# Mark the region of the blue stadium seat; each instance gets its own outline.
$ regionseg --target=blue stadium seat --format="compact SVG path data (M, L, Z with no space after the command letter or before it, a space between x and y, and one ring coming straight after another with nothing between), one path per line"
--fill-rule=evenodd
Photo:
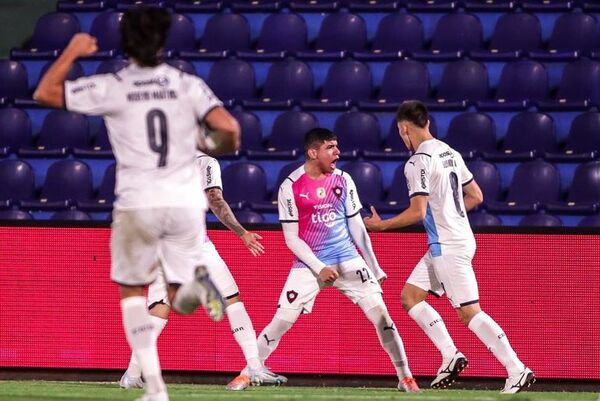
M504 60L517 58L532 51L540 50L542 47L541 25L539 20L534 14L518 12L511 12L502 15L497 21L489 45L489 50L472 52L473 57L491 60Z
M378 25L370 52L375 54L382 53L395 53L403 51L411 53L414 52L422 51L424 46L424 31L423 24L419 18L410 14L395 13L386 15L382 18Z
M211 68L207 81L208 85L219 98L224 101L237 100L246 100L256 98L256 89L255 74L251 65L243 60L235 59L218 60Z
M241 147L241 152L258 151L264 150L263 141L263 135L261 121L255 114L247 111L236 110L232 110L231 113L236 119L240 125L242 134Z
M566 65L563 71L560 83L555 97L555 101L551 103L541 103L540 107L545 107L553 109L585 109L594 100L599 100L600 88L600 62L587 59L580 59Z
M372 204L378 204L384 199L383 180L381 171L377 165L369 162L355 161L342 165L341 170L349 174L355 182L361 203L366 207Z
M307 27L306 23L302 17L293 13L278 13L271 14L264 20L256 46L257 52L262 53L284 52L294 54L299 51L304 51L308 49L307 36Z
M36 23L31 41L28 49L13 49L11 52L11 57L20 58L33 58L56 57L59 51L65 48L73 36L81 30L79 21L76 17L69 13L57 12L52 12L44 15L39 18Z
M83 69L80 63L75 62L72 66L67 75L66 78L67 81L73 81L84 76L85 74ZM50 61L43 66L41 70L38 78L36 82L30 82L34 85L32 89L35 89L45 74L54 62Z
M418 100L425 101L429 100L430 94L430 84L429 73L425 64L421 62L409 59L399 60L391 63L386 67L382 83L377 96L377 100L367 101L360 102L360 108L368 110L387 110L391 111L396 109L398 103L407 100Z
M250 206L252 210L262 212L277 213L278 209L278 200L279 188L282 182L295 170L299 167L304 164L304 161L296 161L287 164L280 168L276 182L270 200L259 202L252 202Z
M438 21L432 36L430 52L416 52L415 56L435 59L440 57L445 58L452 57L457 58L469 52L483 49L483 35L481 23L479 19L476 15L463 13L452 13L443 15Z
M558 162L573 161L588 161L594 159L600 152L600 112L587 112L580 114L574 118L570 127L569 133L565 141L564 150L560 153L554 153L545 156L549 160Z
M201 41L200 52L204 52L212 53L222 51L246 51L250 49L250 27L246 18L239 14L215 14L207 21Z
M312 98L314 89L313 76L312 70L304 63L300 61L291 59L273 63L269 69L265 83L262 89L261 99L257 101L243 101L244 107L290 107L293 101L308 99Z
M501 191L501 180L499 171L494 164L481 160L468 161L467 166L473 175L476 182L481 189L483 194L483 203L484 205L498 201L500 199Z
M90 215L82 211L78 210L64 210L62 211L58 211L53 214L50 218L50 220L59 221L90 221L91 219Z
M556 202L549 205L548 210L558 213L583 214L588 214L595 213L600 206L600 161L594 161L580 164L576 168L574 175L566 202Z
M496 141L496 129L494 121L489 115L478 112L465 112L454 117L450 122L445 140L451 147L460 152L465 159L469 159L484 152L493 152L497 150Z
M16 160L12 159L0 161L0 181L3 185L0 185L0 207L5 208L24 200L29 200L34 198L35 194L35 187L33 170L29 164L21 160Z
M496 153L484 153L484 157L495 160L523 160L532 158L536 156L543 156L547 153L555 153L558 149L558 145L555 130L555 125L552 117L546 114L533 112L522 112L515 115L511 120L500 152Z
M361 16L345 12L339 12L327 15L323 20L316 40L315 49L316 53L327 52L338 52L345 51L354 52L366 49L367 43L367 34L365 22Z
M115 186L116 164L113 163L106 168L102 181L94 199L89 200L79 201L77 203L78 208L85 211L99 212L106 211L111 211L115 200Z
M519 225L527 227L562 227L562 221L558 217L546 214L539 213L526 216L520 221Z
M0 220L33 220L33 218L31 214L25 211L19 210L0 210Z
M60 157L65 156L74 148L86 148L90 146L89 129L89 124L87 119L84 115L70 112L63 110L52 110L45 118L34 148L22 148L18 151L20 156L25 157Z
M238 221L242 224L259 224L264 222L264 218L261 214L254 211L242 210L234 212Z
M261 202L268 199L267 194L266 176L262 167L256 164L245 162L239 162L227 166L222 172L222 176L224 191L224 197L227 202L231 204L238 204L240 208L248 202Z
M498 216L481 211L482 212L478 212L468 213L469 222L472 227L487 227L502 226L502 220Z
M86 147L75 147L72 151L75 156L79 158L114 158L106 127L103 120L100 124L93 137L91 145Z
M21 201L21 208L29 210L60 210L65 209L76 202L87 201L93 199L92 177L90 167L84 162L77 160L62 160L54 163L48 168L46 176L41 192L39 200L33 201Z
M171 25L164 47L165 51L193 51L196 49L195 42L195 36L196 36L194 24L187 16L176 13L172 15L171 21Z
M437 89L437 98L439 103L458 102L467 100L474 102L486 99L488 97L489 87L488 73L486 67L482 64L478 62L470 60L460 60L448 63L444 69L439 87Z
M366 158L376 160L404 160L409 158L411 154L404 143L399 134L395 118L390 125L387 136L385 140L381 151L371 151L367 150L363 151L363 154ZM430 124L429 129L433 136L437 138L437 128L434 117L430 114Z
M94 20L90 29L90 34L97 38L97 44L100 56L110 56L115 51L122 51L120 28L120 24L123 16L122 12L107 11L98 15Z
M595 215L593 216L588 216L584 218L578 223L578 227L600 227L600 215Z
M167 64L185 73L192 75L198 75L196 70L193 64L190 62L186 60L180 59L170 59L166 61Z
M19 148L31 145L32 135L31 121L27 113L20 109L9 107L11 108L0 108L0 155L5 156L11 153L15 153Z
M357 102L370 99L373 91L371 73L368 66L359 61L349 60L344 60L332 64L328 71L320 96L320 100L312 101L304 101L301 103L302 107L313 109L347 108L351 102Z
M404 169L405 165L403 163L396 168L387 196L384 201L377 202L374 205L379 212L386 213L398 213L405 209L409 206L410 202Z
M377 151L381 150L381 129L379 122L375 116L369 113L354 111L350 111L339 115L335 122L333 131L336 135L338 139L338 147L341 149L341 158L354 158L358 157L360 151Z
M530 55L537 57L563 58L568 56L575 57L579 54L584 53L588 53L600 49L600 32L597 20L591 15L580 13L564 13L557 18L548 44L548 53L534 52Z
M0 98L5 98L8 100L12 100L16 98L25 98L29 96L29 88L27 71L21 63L9 60L0 60Z
M537 211L541 206L559 201L560 191L560 177L557 168L551 164L541 160L534 160L519 164L514 173L505 202L491 202L487 204L490 211L504 213L529 213Z
M267 142L267 150L260 152L248 152L248 158L294 158L303 153L303 143L305 134L310 130L318 126L317 121L313 115L309 113L300 111L290 110L280 114L275 118L272 129Z

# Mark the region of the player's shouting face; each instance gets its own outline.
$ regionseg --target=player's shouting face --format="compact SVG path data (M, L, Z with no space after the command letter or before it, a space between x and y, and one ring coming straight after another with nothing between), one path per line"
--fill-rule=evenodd
M324 142L316 149L311 149L312 152L314 152L314 157L317 161L319 167L322 172L326 174L329 173L333 173L336 167L336 164L339 158L340 152L338 145L337 140L329 140Z

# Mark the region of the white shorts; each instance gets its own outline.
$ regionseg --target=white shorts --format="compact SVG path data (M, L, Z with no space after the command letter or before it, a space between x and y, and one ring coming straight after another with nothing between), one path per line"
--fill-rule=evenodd
M321 289L332 285L322 282L314 272L308 268L292 268L289 274L279 299L278 307L292 309L302 309L303 313L310 313L312 309L317 295ZM382 290L373 273L362 258L358 257L341 263L335 266L341 276L332 284L341 291L355 304L367 296L377 293L382 293Z
M180 284L193 280L195 267L202 262L202 247L205 235L205 222L204 211L197 208L153 208L149 209L125 210L114 210L111 237L111 279L116 283L129 286L142 286L154 282L159 271L158 256L160 252L165 262L164 270L165 280L170 283Z
M476 250L471 247L446 247L442 245L442 251L440 256L432 256L430 250L425 254L416 266L406 282L431 293L438 297L442 296L445 292L453 307L457 308L479 302L478 286L472 266L472 259Z
M229 299L239 295L239 290L237 285L226 264L217 251L213 243L209 241L204 243L202 247L203 257L202 263L206 266L212 281L225 299ZM164 280L164 276L159 272L155 281L148 287L148 307L158 303L162 303L170 305L168 298L167 285ZM162 257L160 257L161 263L164 267L164 262L162 262Z

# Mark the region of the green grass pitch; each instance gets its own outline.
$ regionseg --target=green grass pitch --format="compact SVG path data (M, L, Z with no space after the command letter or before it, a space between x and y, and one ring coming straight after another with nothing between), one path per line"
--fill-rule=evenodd
M275 387L254 387L242 392L227 392L223 386L211 385L193 385L169 384L170 401L193 401L198 400L233 401L243 400L278 401L298 400L305 401L367 401L402 400L409 401L494 401L498 400L515 401L600 401L599 393L570 392L539 392L531 391L509 396L501 395L495 391L455 390L426 390L419 394L410 394L402 393L390 388L309 387L295 387L291 386ZM142 394L142 390L121 390L116 383L32 381L0 381L0 401L60 401L64 400L91 401L133 401Z

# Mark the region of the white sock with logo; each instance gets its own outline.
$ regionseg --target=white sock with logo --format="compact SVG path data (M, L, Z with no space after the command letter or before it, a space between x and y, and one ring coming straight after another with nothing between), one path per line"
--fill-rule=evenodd
M444 361L451 359L455 354L457 350L448 332L444 322L438 312L426 302L422 301L412 307L408 312L409 316L419 325L441 353Z
M249 316L242 302L237 302L230 305L226 308L226 312L234 338L242 350L247 363L250 368L254 370L259 369L262 365L259 356L256 334Z
M131 377L140 377L142 372L137 359L134 352L132 352L127 370L127 374ZM156 316L150 315L150 319L151 319L155 326L155 334L158 338L166 325L168 320L160 318Z

